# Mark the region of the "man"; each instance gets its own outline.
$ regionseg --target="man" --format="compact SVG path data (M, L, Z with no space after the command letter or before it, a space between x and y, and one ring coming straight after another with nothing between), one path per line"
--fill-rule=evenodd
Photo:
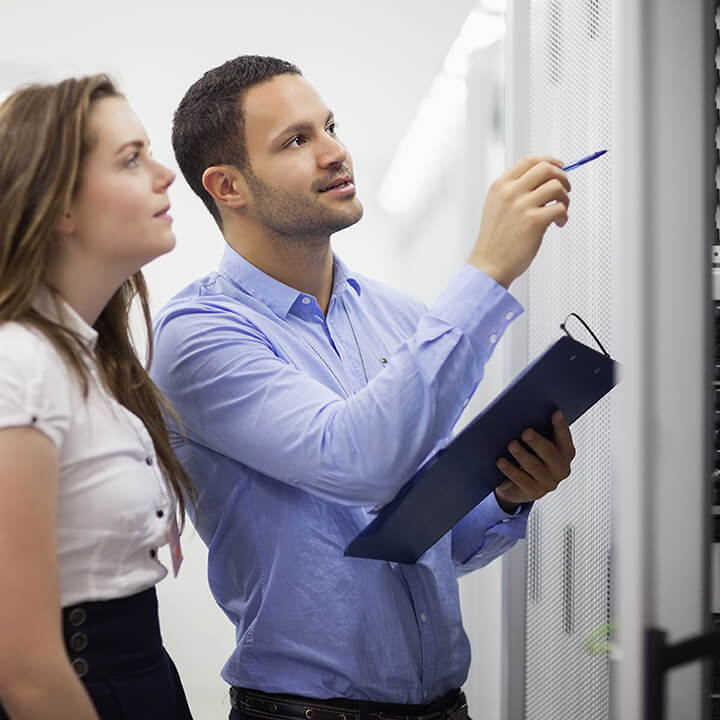
M215 598L236 627L236 648L222 672L231 687L232 717L344 720L372 715L449 717L464 711L461 688L471 660L459 610L456 575L489 563L524 536L530 504L568 476L574 451L566 421L556 412L552 442L528 430L522 437L535 455L514 441L509 450L517 463L499 460L507 480L413 566L343 557L344 547L370 521L372 508L388 501L431 453L446 442L505 327L523 310L505 288L530 265L549 223L566 223L569 185L557 159L525 158L496 181L487 196L480 233L466 263L430 310L390 289L351 272L331 251L330 236L362 218L350 156L336 135L333 114L295 66L278 59L244 55L208 72L187 91L174 116L173 143L180 169L220 226L228 245L218 270L173 297L157 318L155 380L181 415L186 442L178 438L177 449L197 487L199 499L191 518L209 549L209 581Z

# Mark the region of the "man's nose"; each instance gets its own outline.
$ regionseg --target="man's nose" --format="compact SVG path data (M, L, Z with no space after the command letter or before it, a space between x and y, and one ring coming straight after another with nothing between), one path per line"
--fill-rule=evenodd
M321 167L325 167L344 163L347 158L348 154L344 145L336 138L328 136L324 141L318 159L318 163Z

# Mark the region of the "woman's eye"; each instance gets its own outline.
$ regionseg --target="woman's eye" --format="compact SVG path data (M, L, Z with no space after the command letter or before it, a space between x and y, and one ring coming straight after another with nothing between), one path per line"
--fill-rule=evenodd
M336 134L337 130L337 124L334 122L327 127L327 131L332 135L334 136Z
M128 167L137 167L138 164L139 154L138 152L134 152L126 161L125 166Z

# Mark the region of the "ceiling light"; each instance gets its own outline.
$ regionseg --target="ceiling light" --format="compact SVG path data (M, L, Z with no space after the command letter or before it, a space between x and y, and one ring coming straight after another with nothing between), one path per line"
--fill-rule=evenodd
M418 205L431 186L439 171L446 167L458 144L462 141L467 98L467 76L471 54L498 41L505 35L505 16L494 7L504 6L504 2L483 2L471 12L445 58L442 71L435 77L426 96L421 102L405 135L401 140L380 186L379 203L386 212L396 215L408 214Z

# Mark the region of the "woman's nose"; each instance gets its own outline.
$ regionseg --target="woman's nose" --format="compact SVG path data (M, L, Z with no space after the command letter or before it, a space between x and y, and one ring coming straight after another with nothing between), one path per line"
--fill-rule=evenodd
M172 170L159 163L158 164L158 168L159 170L157 178L157 182L160 189L163 190L167 189L176 179L176 173Z

